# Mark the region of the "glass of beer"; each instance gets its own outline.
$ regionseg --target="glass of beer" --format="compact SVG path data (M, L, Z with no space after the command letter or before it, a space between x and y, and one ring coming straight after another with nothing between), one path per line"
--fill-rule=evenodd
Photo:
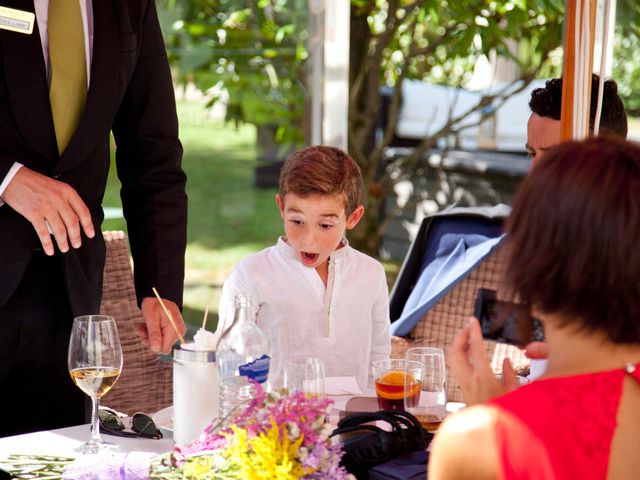
M417 363L422 366L423 373L418 386L419 394L404 395L404 406L407 411L415 416L426 430L435 431L446 415L446 372L444 351L436 348L419 347L408 349L405 358L408 363ZM405 392L409 391L405 386Z
M373 362L372 367L372 371L378 403L379 409L389 409L404 410L405 397L417 397L420 393L420 380L423 374L423 368L421 364L417 362L406 361L405 359L392 359Z

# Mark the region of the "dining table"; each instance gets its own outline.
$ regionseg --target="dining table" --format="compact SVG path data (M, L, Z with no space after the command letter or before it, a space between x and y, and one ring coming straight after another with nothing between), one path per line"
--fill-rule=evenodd
M69 457L77 457L79 454L73 450L87 441L90 436L90 424L83 424L59 429L42 431L8 437L0 438L0 462L4 461L11 455L39 455ZM135 452L146 452L160 454L171 451L174 447L172 432L172 407L168 407L152 415L157 425L163 433L163 439L153 439L137 437L125 437L102 434L103 440L116 444L118 452L124 453ZM328 397L334 400L327 419L334 428L342 417L352 412L373 411L378 411L377 400L373 389L369 388L357 393L346 390L342 395L334 391ZM451 403L446 407L449 413L454 412L464 404Z
M59 429L42 431L0 438L0 460L6 459L9 455L18 454L67 456L74 457L78 455L73 449L85 443L91 436L91 424L84 424ZM162 419L158 423L163 433L163 439L152 439L137 437L124 437L102 434L103 440L116 444L121 452L139 451L156 453L160 454L172 450L174 445L170 423L165 423L163 419L171 418L171 406L153 415L154 419ZM340 414L346 408L347 402L355 395L336 395L330 397L335 401L331 413L332 423L338 421ZM370 398L370 404L373 408L375 398Z
M3 460L14 454L45 455L74 457L79 454L73 450L87 441L91 435L91 424L85 424L52 430L42 431L7 437L0 439L0 460ZM136 437L122 437L102 434L103 440L116 444L118 447L117 451L123 452L142 451L140 452L163 453L173 449L173 440L170 432L161 439L152 439Z

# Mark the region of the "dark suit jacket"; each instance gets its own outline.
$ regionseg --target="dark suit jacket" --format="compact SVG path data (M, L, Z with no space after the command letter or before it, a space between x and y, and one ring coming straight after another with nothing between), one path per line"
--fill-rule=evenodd
M96 230L103 220L102 203L110 162L109 147L111 129L117 145L116 156L118 176L123 184L121 193L134 263L137 297L153 296L151 288L155 286L162 296L181 304L182 298L186 236L186 212L185 175L181 168L182 148L179 141L173 88L163 40L158 22L154 0L93 0L94 36L89 89L84 113L77 131L62 156L58 155L49 100L45 64L36 23L32 36L0 29L0 180L16 160L29 168L69 184L78 192L91 211ZM82 247L63 255L71 306L75 315L98 312L105 252L102 236L98 231L93 239L84 238ZM41 247L31 224L8 206L0 206L0 307L15 291L33 251ZM33 0L5 0L4 6L34 12Z

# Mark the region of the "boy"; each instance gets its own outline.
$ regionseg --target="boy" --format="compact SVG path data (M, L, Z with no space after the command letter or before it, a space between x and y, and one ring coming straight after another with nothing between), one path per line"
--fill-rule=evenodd
M364 213L364 208L359 202L362 180L360 169L353 159L339 149L325 146L312 146L294 153L285 162L280 173L280 187L276 199L284 224L285 236L280 237L276 245L251 255L239 262L224 283L219 312L219 332L231 324L233 317L233 299L237 293L249 293L258 326L270 337L272 355L269 382L272 388L282 387L283 366L288 358L303 356L317 357L325 361L325 376L354 376L361 387L367 386L370 365L374 361L388 358L390 353L388 289L382 264L372 258L351 248L344 236L345 231L354 228Z

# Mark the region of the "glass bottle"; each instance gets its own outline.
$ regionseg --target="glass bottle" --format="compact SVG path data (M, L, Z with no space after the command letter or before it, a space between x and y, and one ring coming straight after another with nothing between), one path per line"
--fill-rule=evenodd
M242 412L246 404L253 396L253 386L249 381L250 379L262 384L266 382L268 377L270 360L270 347L268 338L256 324L252 314L250 297L245 294L238 294L234 299L234 316L232 325L223 333L218 344L216 354L218 366L220 391L219 400L219 418L226 423L234 416Z

